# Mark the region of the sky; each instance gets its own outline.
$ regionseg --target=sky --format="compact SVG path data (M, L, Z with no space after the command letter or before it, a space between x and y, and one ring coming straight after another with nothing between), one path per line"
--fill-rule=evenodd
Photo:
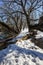
M0 7L2 7L4 5L2 1L3 0L0 0ZM39 16L40 11L39 13L37 10L35 14L37 14L36 18L40 17ZM4 11L0 9L0 17L1 15L2 17L1 13ZM39 10L42 11L41 7Z

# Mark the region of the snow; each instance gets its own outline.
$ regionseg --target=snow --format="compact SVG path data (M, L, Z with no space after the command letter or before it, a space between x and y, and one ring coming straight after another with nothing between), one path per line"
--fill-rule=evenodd
M24 40L19 40L15 43L17 44L12 44L7 47L7 48L0 51L0 65L43 65L43 49L40 48L30 41L32 40L30 39L26 40L22 41ZM21 32L20 35L17 36L16 39L20 38L22 35L23 34L24 34L28 31L24 32Z
M23 28L18 36L15 36L17 37L12 40L12 41L19 40L20 39L27 34L29 34L28 31L28 29L26 27L23 31Z
M43 32L39 31L37 31L36 39L37 38L42 38L43 36Z

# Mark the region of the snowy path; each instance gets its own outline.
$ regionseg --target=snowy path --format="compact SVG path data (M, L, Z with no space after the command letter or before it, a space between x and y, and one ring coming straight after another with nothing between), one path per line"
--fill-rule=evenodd
M29 38L28 40L24 40L23 42L23 40L19 41L18 40L16 44L12 44L10 45L5 49L1 51L0 52L0 65L43 65L43 49L41 49L38 47L34 45L35 44L31 42Z

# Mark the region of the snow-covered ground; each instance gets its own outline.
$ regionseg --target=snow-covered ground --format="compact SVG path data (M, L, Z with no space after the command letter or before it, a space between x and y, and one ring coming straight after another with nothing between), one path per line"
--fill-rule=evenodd
M43 65L43 49L40 48L35 45L33 45L35 44L31 42L31 39L26 40L22 41L24 40L19 40L15 43L17 44L12 44L7 47L7 48L0 51L0 65ZM23 32L23 31L20 33L21 34L16 37L17 39L17 37L20 38L22 34L27 34L25 33L28 31L24 32L26 31ZM23 35L23 36L24 36L25 35Z
M36 38L40 38L43 37L43 32L39 31L38 30L36 37Z

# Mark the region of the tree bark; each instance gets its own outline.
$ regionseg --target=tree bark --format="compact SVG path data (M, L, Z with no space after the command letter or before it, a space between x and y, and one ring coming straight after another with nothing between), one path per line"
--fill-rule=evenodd
M30 19L28 15L26 17L28 29L29 33L30 31Z

